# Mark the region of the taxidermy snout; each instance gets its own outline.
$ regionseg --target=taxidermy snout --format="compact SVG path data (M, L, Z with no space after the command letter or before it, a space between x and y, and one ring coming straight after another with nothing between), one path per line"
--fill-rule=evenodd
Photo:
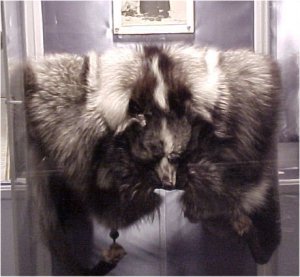
M162 188L166 190L171 190L176 189L176 177L177 165L173 164L169 162L168 157L163 157L156 168L156 171L160 179Z

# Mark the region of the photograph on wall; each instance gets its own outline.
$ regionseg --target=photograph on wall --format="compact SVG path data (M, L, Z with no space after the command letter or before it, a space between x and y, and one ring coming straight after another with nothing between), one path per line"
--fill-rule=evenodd
M194 33L194 9L193 0L170 0L166 1L134 0L113 0L113 22L114 26L113 28L114 34L148 34L171 33Z

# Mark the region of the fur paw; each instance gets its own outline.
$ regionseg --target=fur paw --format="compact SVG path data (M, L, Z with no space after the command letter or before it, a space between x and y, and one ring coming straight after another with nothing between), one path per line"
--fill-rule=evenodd
M245 215L242 215L240 216L232 222L233 227L236 232L241 236L242 236L247 233L248 233L252 225L252 221L249 217Z

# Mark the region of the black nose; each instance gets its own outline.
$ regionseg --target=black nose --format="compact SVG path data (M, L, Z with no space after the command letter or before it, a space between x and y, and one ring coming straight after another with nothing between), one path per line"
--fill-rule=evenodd
M175 189L175 185L173 184L169 181L163 181L162 184L162 188L166 190L174 190Z

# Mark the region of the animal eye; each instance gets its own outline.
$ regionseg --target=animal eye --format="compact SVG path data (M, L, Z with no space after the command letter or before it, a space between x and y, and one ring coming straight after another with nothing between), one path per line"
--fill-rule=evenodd
M145 111L144 115L149 118L150 117L153 115L152 112L153 111Z
M174 164L178 163L180 158L180 154L176 152L173 152L169 154L167 158L170 163Z
M135 101L131 99L128 106L128 112L131 114L142 114L143 112L143 111L140 105Z

